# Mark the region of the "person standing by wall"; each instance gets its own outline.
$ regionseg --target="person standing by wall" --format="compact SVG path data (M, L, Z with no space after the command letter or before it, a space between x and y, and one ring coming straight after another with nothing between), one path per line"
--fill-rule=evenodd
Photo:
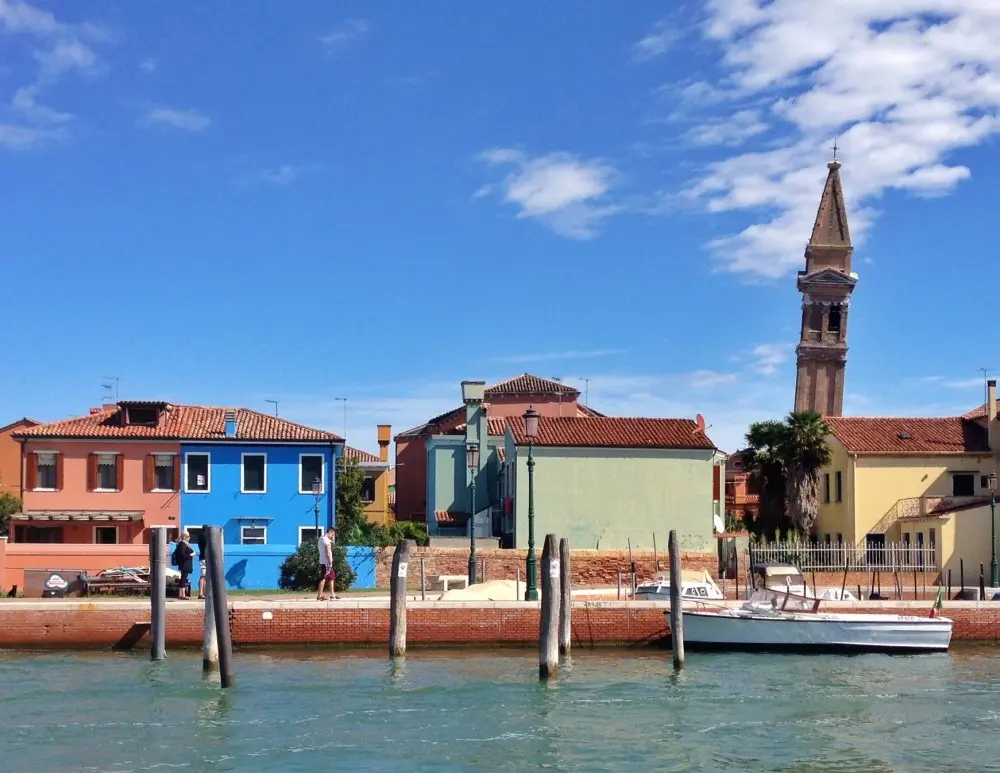
M197 541L200 573L198 587L199 590L198 595L198 599L204 599L205 597L207 558L207 529L203 528L199 530Z
M186 599L188 596L188 589L189 577L193 570L193 562L194 550L190 544L190 533L186 530L181 534L181 538L176 545L172 558L174 564L181 573L180 584L178 590L178 599Z
M326 600L325 589L328 582L330 593L334 599L340 599L335 593L335 583L336 577L333 553L333 547L335 542L336 532L335 528L331 527L318 539L318 547L320 570L320 578L317 599L321 601Z

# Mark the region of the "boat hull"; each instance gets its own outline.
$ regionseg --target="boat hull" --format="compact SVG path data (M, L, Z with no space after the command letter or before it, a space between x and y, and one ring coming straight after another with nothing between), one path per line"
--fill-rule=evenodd
M703 650L862 653L873 652L914 654L948 651L952 634L952 621L946 618L919 618L882 615L843 615L817 616L811 619L759 616L735 616L702 612L684 612L684 640L686 649Z

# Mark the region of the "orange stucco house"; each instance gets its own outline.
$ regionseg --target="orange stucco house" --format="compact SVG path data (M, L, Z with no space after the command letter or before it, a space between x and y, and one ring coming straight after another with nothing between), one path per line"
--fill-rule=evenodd
M16 432L29 427L35 426L40 423L25 416L0 428L0 493L9 493L20 498L22 493L21 446L18 440L13 436Z

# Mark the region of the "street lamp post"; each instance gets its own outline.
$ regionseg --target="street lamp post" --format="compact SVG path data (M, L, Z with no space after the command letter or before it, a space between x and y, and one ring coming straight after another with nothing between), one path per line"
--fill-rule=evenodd
M527 462L528 474L528 553L526 561L526 580L525 601L537 601L539 597L537 586L537 561L535 553L534 528L534 472L533 443L537 436L539 427L539 414L530 406L523 416L525 435L528 441L528 458Z
M1000 567L998 567L997 550L996 523L996 502L997 474L994 472L989 475L989 486L991 493L991 498L990 502L991 510L991 588L997 588L1000 584Z
M479 469L480 453L478 443L469 443L466 450L466 459L468 467L471 472L471 502L469 522L470 526L470 552L468 564L468 585L477 584L477 567L475 533L475 516L477 511L476 500L476 479Z
M319 476L316 476L312 484L312 491L314 498L314 510L315 532L318 539L320 529L319 522L319 501L322 491L322 482Z

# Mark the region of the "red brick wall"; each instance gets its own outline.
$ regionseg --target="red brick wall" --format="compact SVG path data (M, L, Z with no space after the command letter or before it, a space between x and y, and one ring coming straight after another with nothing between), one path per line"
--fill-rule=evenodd
M626 575L631 571L628 551L607 551L573 550L571 564L574 585L582 587L616 587L618 573ZM434 575L467 575L469 552L463 549L418 548L411 552L408 582L410 588L420 588L420 560L424 559L425 572L429 582ZM480 560L486 559L487 579L515 579L519 570L522 582L525 578L526 550L476 550ZM705 569L715 578L718 574L718 556L714 553L683 553L682 568L692 570ZM632 556L639 579L649 578L656 572L654 553L633 551ZM376 568L376 585L380 588L388 588L393 548L381 552ZM669 562L664 552L656 554L662 571L669 570ZM541 551L540 546L536 553L540 563Z

